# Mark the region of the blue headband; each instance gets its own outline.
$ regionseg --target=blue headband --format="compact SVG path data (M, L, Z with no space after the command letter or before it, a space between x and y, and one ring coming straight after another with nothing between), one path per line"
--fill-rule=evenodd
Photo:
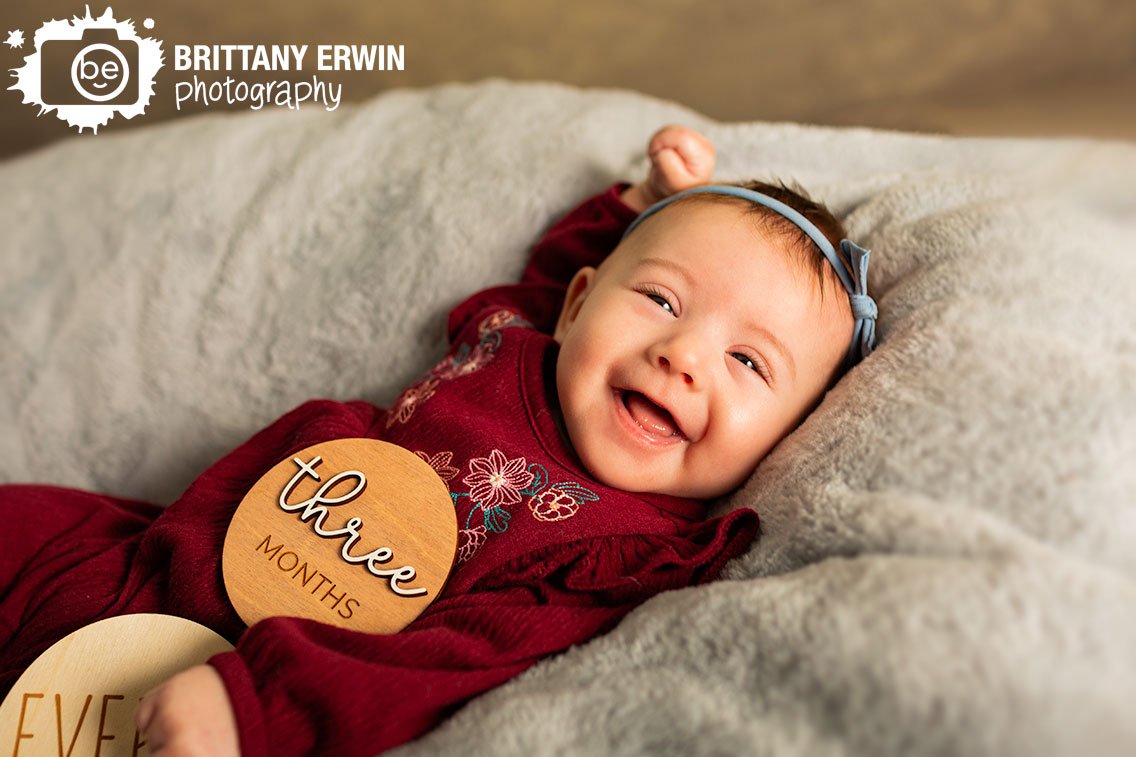
M867 274L870 252L847 239L841 240L840 247L851 262L851 273L846 269L831 243L815 225L793 208L773 198L755 191L731 185L707 185L684 190L654 204L639 215L624 232L624 239L644 220L681 198L695 193L708 193L735 196L769 208L793 223L818 246L834 269L848 294L855 323L851 344L846 360L846 368L856 364L871 352L876 345L875 326L878 311L876 303L867 293Z

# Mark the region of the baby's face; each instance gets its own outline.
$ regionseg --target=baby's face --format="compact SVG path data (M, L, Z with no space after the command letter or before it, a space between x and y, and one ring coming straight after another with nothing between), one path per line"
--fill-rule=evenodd
M784 242L762 231L740 203L694 202L675 205L648 219L616 249L600 269L582 269L572 281L554 336L561 345L556 374L557 389L568 435L582 462L598 481L617 488L707 499L725 494L740 485L777 442L796 427L819 398L849 348L853 324L846 294L827 285L823 304L816 278L777 247Z

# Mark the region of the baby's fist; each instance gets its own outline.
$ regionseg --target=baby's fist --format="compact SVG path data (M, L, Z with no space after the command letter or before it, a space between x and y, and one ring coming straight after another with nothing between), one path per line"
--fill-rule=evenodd
M136 725L140 733L144 734L151 754L166 757L201 755L228 757L239 757L239 742L235 718L224 683L215 670L207 665L198 665L177 674L145 695L139 705L136 715Z
M712 175L715 162L715 149L709 139L695 130L678 125L667 125L654 134L648 145L647 152L652 164L647 183L654 196L653 200L658 200L694 186L707 183Z

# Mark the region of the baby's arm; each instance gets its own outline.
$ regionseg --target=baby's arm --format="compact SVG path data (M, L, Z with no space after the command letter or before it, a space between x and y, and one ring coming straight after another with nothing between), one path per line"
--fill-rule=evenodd
M368 436L382 417L379 409L363 401L345 402L310 400L288 412L210 466L149 528L134 560L138 575L151 575L147 583L154 583L155 570L162 574L163 611L202 623L232 640L243 626L230 604L221 578L220 549L228 524L244 495L268 469L298 450L333 439ZM205 665L194 667L173 676L144 697L136 713L136 724L148 743L151 754L166 757L191 754L236 755L239 751L234 704L215 668Z
M678 125L667 125L654 134L648 145L647 152L651 162L651 169L647 179L625 190L621 196L622 201L636 212L640 213L656 202L678 192L708 182L712 174L715 162L715 149L709 139L697 131Z

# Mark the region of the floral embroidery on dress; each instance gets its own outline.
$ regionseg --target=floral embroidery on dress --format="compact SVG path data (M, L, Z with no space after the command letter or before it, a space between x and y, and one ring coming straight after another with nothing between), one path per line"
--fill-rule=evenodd
M469 462L470 473L461 480L471 488L468 493L450 493L456 506L461 496L468 496L474 503L466 520L465 528L459 531L459 547L458 562L463 562L471 557L487 539L489 533L502 533L507 530L510 517L506 507L519 503L527 486L532 482L533 474L528 469L524 457L509 459L498 449L494 449L488 457L471 458ZM482 521L480 526L472 526L473 520L479 513Z
M478 329L478 335L483 339L490 334L498 332L507 327L513 326L532 327L532 324L515 312L510 310L500 310L483 319L479 324Z
M502 309L494 312L481 320L478 325L479 342L474 346L463 342L453 354L448 355L426 374L425 378L418 384L404 391L388 414L386 425L388 429L396 423L406 423L412 416L417 407L432 396L440 382L454 379L478 371L491 361L502 342L501 330L510 327L532 328L532 324L514 311Z
M437 474L442 480L448 488L452 480L460 472L458 468L451 466L453 455L453 451L446 451L437 453L432 456L427 455L427 453L420 451L415 451L415 454L427 463Z
M521 490L532 482L533 474L526 467L525 457L508 460L500 450L494 449L488 458L474 458L469 461L470 473L461 480L471 487L469 496L484 508L496 508L521 502Z
M464 529L459 532L459 536L458 551L456 561L458 564L468 561L487 539L487 531L484 525L471 529Z
M444 380L449 380L474 373L490 362L496 349L500 343L500 335L496 334L496 340L488 339L471 348L468 344L462 344L454 354L449 355L436 365L433 371L434 375Z
M534 482L526 493L530 494L528 505L533 516L537 520L547 522L561 521L571 517L577 513L582 503L598 501L599 495L575 481L561 482L549 485L549 475L546 468L538 464L533 464L528 469L534 473Z
M413 414L418 405L433 396L441 380L431 377L418 384L411 387L402 393L388 413L386 425L388 429L396 422L405 423Z
M490 534L504 533L508 528L511 517L510 509L525 498L535 520L546 522L562 521L575 515L583 503L599 501L599 495L575 481L550 483L550 476L546 468L539 464L527 464L524 457L509 459L500 449L494 449L488 457L472 457L469 462L469 473L460 480L471 488L469 492L450 492L456 507L461 497L469 497L473 503L466 520L465 527L459 531L458 564L469 560L489 538ZM482 522L478 525L473 525L478 515Z

